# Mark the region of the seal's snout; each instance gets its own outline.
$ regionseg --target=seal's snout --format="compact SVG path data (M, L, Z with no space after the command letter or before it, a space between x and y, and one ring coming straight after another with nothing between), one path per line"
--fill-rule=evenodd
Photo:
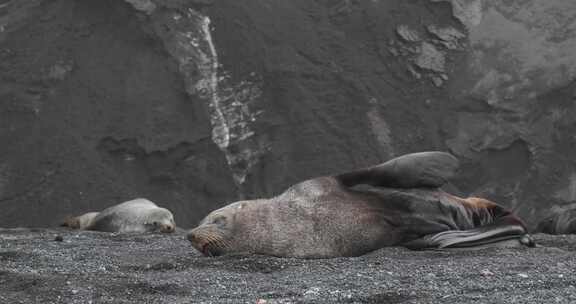
M187 239L191 242L192 246L206 256L217 256L221 255L225 253L225 249L228 248L229 244L226 240L224 240L223 236L217 232L207 229L200 228L196 228L187 233Z
M161 232L166 233L171 233L175 231L175 226L173 225L162 225L160 229Z
M207 256L206 249L206 243L201 236L196 230L191 230L187 235L187 239L191 242L192 246L203 254Z
M192 243L194 244L194 243L198 242L198 238L194 232L194 230L190 231L189 231L187 235L187 239Z
M199 251L203 251L203 248L207 242L207 240L203 237L202 233L199 233L195 230L190 230L187 235L187 239L190 241L194 248L198 249Z

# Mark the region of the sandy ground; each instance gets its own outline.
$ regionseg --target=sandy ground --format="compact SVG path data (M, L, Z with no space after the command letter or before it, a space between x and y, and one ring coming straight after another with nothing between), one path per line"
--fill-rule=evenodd
M210 258L200 256L190 245L182 232L172 235L128 235L46 229L2 229L0 233L0 303L303 303L576 303L575 256L576 236L554 236L539 234L535 236L541 247L535 248L496 248L456 252L425 251L420 252L399 248L385 248L361 257L317 260L305 260L243 255Z

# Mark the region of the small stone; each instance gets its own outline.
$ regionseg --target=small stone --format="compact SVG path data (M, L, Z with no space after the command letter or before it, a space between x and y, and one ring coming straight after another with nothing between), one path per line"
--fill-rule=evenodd
M262 299L258 299L256 303L257 304L265 304L268 302L266 300Z
M54 241L59 242L63 242L63 237L61 235L57 235L54 239Z
M304 296L314 296L320 293L320 288L316 287L312 287L310 288L304 292Z
M74 64L72 60L66 59L61 59L49 68L47 72L47 77L52 80L63 80L71 73L74 68Z
M523 273L519 273L518 276L522 278L528 278L529 277L528 274Z
M72 290L71 289L71 293L74 295L76 295L78 292L78 290L74 290L76 289Z
M469 28L476 26L481 22L483 14L483 0L430 0L433 2L438 2L443 1L452 3L452 12L453 16L457 19L464 25Z
M441 40L451 42L456 40L465 38L466 36L465 34L452 27L442 27L435 25L429 25L427 28L428 32L429 32L434 35Z
M407 68L410 73L411 73L414 78L419 79L423 76L418 72L416 70L412 65L409 65Z
M442 78L436 76L432 76L432 79L431 77L433 84L437 87L441 87L443 85L443 81Z
M409 26L405 25L400 25L396 30L397 34L404 40L407 42L416 42L421 40L420 36L417 31L413 30Z
M431 43L423 42L420 48L419 55L415 60L415 64L419 67L423 69L429 70L441 73L445 73L445 54L437 49Z
M481 275L486 276L491 276L495 274L489 270L485 269L484 269L480 271Z
M125 0L129 3L136 9L140 11L142 11L148 14L151 14L156 9L156 5L150 0Z

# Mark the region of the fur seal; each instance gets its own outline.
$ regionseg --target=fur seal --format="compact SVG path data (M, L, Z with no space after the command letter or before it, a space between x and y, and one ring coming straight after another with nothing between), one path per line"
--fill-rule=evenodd
M175 231L175 223L172 213L167 209L159 207L154 203L146 199L140 198L128 201L107 208L100 212L90 212L79 216L66 219L62 225L70 228L84 230L91 230L109 232L161 232L170 233Z
M383 247L392 246L403 246L413 249L432 249L477 247L501 242L505 240L517 240L515 244L534 245L523 222L506 209L488 200L474 197L460 198L445 192L439 188L455 175L458 168L458 160L449 153L432 151L403 155L380 165L337 175L314 178L294 185L276 197L235 202L212 212L201 221L199 226L189 231L187 236L193 247L208 257L231 253L251 253L284 257L313 258L324 258L361 255Z
M563 206L553 206L551 210L549 215L544 218L537 226L536 231L545 233L550 234L576 234L576 204L570 204Z

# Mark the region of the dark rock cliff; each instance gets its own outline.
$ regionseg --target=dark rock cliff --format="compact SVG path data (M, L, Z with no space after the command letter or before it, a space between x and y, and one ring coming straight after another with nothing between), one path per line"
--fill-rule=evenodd
M553 205L562 205L576 200L576 177L573 154L576 148L574 109L576 56L572 51L575 40L573 17L576 7L571 1L510 1L498 4L480 0L349 1L341 0L248 1L118 0L0 0L0 226L53 226L66 215L99 209L135 197L146 197L173 210L178 223L187 228L211 210L237 198L269 196L302 179L371 165L403 153L435 149L451 151L464 161L462 173L451 188L454 192L485 196L511 208L532 225Z

